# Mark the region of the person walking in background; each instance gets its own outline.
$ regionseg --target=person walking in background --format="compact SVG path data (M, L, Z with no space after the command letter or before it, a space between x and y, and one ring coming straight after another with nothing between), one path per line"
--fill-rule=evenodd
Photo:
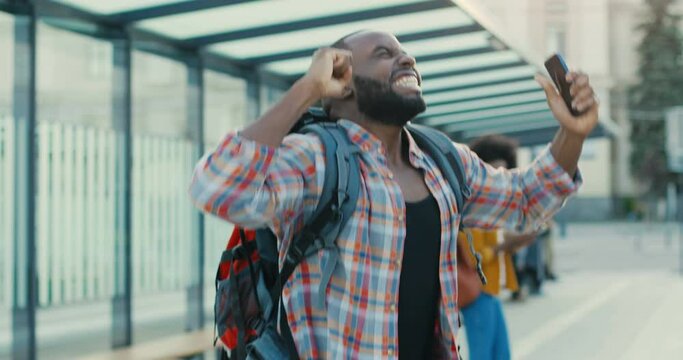
M527 247L518 252L514 257L515 269L516 269L520 287L517 291L513 292L512 300L522 300L528 292L529 295L537 295L541 294L543 284L546 279L551 279L550 276L554 279L555 275L551 273L552 250L551 247L553 222L548 222L537 233L536 239Z
M503 286L513 292L518 290L518 283L513 260L511 255L534 240L537 233L517 234L501 230L467 229L471 235L474 249L481 257L482 269L487 279L487 284L482 285L475 269L475 258L470 250L467 235L460 231L458 238L458 284L459 288L458 301L464 320L470 359L475 360L501 360L510 359L510 348L506 324L500 300L496 297ZM517 145L512 139L497 135L489 135L478 139L470 144L470 148L481 160L498 169L509 169L517 167Z
M545 278L551 281L557 280L557 272L555 259L555 250L556 232L554 231L556 223L555 221L548 222L549 232L544 248L545 264L544 270Z

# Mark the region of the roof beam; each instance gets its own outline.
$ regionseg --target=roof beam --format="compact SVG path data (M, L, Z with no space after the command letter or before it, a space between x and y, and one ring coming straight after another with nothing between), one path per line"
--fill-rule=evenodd
M457 131L459 132L468 131L498 130L507 127L519 128L527 126L531 124L538 124L540 123L557 124L549 110L548 112L540 112L536 114L517 116L492 118L485 120L473 120L465 122L451 124L448 127L442 128L442 131L450 132Z
M315 51L319 49L315 48L307 48L287 52L249 58L242 61L246 62L259 64L263 64L276 61L288 60L303 57L312 56ZM438 60L449 59L460 56L478 55L495 51L495 49L491 47L481 47L483 48L478 48L445 52L443 53L432 54L421 56L416 59L418 63L429 61ZM403 41L402 37L398 37L399 41Z
M401 35L397 37L400 42L403 43L449 36L454 36L481 31L484 29L477 24L463 26L453 27L414 33ZM298 50L286 53L276 54L267 56L248 59L244 61L250 62L254 61L260 64L277 61L286 60L302 57L310 57L318 48L307 48L309 49ZM304 73L287 76L289 78L297 78L299 77ZM417 58L418 61L429 61L430 59ZM489 52L488 47L486 51L480 51L483 53ZM468 54L461 53L460 57ZM451 57L455 53L448 53Z
M275 24L259 27L243 29L195 37L185 40L197 46L206 46L218 43L245 39L284 33L305 29L309 29L334 25L345 23L419 12L448 7L449 3L439 0L428 1L387 7L354 12L300 20L286 23Z
M500 134L517 140L520 146L543 145L551 141L557 131L558 125L556 124L547 124L539 123L537 124L529 124L528 126L513 128L501 128L494 131L490 130L474 131L466 131L461 133L460 136L463 140L463 142L468 142L482 136L490 134ZM591 137L599 136L595 130L595 134L591 134Z
M118 24L111 22L102 17L80 9L75 7L53 1L41 0L33 0L36 16L45 22L53 26L86 35L104 39L118 39L125 38L125 29Z
M429 125L436 126L451 123L459 123L472 120L476 120L489 119L501 117L514 116L539 111L548 110L547 102L540 102L522 105L513 105L497 109L483 110L478 110L462 114L457 114L446 116L441 116L430 119L426 122Z
M31 0L35 7L36 15L47 18L50 17L80 21L99 24L99 25L113 27L118 27L118 24L107 19L106 18L72 6L54 1L44 0Z
M437 78L464 75L473 73L490 71L495 70L499 70L514 67L524 66L528 63L521 61L516 61L493 65L475 67L457 70L431 74L422 76L423 80L433 79Z
M423 92L423 95L427 95L432 94L439 93L469 89L486 86L500 85L504 84L517 82L530 80L529 76L522 76L518 77L492 81L480 83L471 84L460 86L456 86L452 87L435 89L426 91Z
M107 17L112 21L123 24L129 24L134 22L169 16L188 13L196 11L206 10L218 7L230 6L242 3L249 2L255 0L195 0L191 1L184 1L132 10L111 15Z
M520 61L508 63L464 69L452 71L431 74L422 76L422 80L436 79L446 77L471 74L472 73L483 72L527 65L527 63ZM480 49L469 49L471 50L466 50L441 54L432 54L427 56L443 56L454 57L471 55L475 53L479 53ZM287 75L288 78L297 78L304 74L302 73ZM309 49L306 53L312 54L316 49ZM419 64L423 62L422 60L418 60ZM488 52L489 50L483 51Z
M544 145L551 141L560 125L556 123L549 124L547 125L538 123L540 124L530 124L520 129L504 129L504 132L495 132L498 134L502 134L514 138L519 141L520 146L540 145ZM597 126L588 136L588 138L608 137L612 135L601 126ZM474 131L461 133L461 137L469 140L474 138L493 133L486 130L484 131Z
M426 119L439 117L460 115L482 111L497 109L507 108L515 106L518 106L534 104L546 103L546 100L531 100L527 101L523 101L512 104L507 104L488 106L471 109L459 111L454 111L438 113L431 113L424 116Z
M101 38L130 38L134 49L150 53L186 63L202 61L206 68L235 76L246 78L254 75L256 68L250 64L239 63L219 54L201 52L199 49L184 42L131 26L126 26L114 23L110 18L101 16L87 12L66 4L45 0L30 0L35 6L36 15L48 23L56 27ZM258 75L265 79L264 83L278 87L288 84L288 78L260 70ZM17 4L20 2L24 3L29 0L17 0Z
M29 4L27 0L0 0L0 11L6 12L11 14L20 15L27 15L31 14L32 10L31 4Z
M436 38L450 36L454 36L472 33L477 32L484 30L478 23L474 23L469 25L459 26L427 31L420 32L398 36L398 40L402 43Z
M528 89L526 90L514 91L483 96L479 96L463 98L438 102L428 103L428 107L432 106L449 105L474 101L490 99L509 96L514 95L520 95L542 91L539 89Z
M502 123L495 123L491 122L483 124L479 127L470 127L459 129L462 134L476 134L487 133L516 132L530 129L545 128L551 127L556 129L558 126L557 122L552 117L548 117L544 119L531 120L527 122L514 124Z
M459 131L461 126L465 126L467 124L481 124L484 122L498 121L511 122L515 122L518 124L524 121L542 119L548 117L552 117L551 111L547 110L537 110L527 111L505 115L500 115L473 119L455 122L446 122L436 126L438 128L445 132L450 132ZM428 125L430 123L424 123Z
M449 52L424 55L416 58L417 62L420 63L431 61L447 59L452 59L452 58L482 54L496 51L493 47L488 46L484 47L476 48L471 49L459 50Z

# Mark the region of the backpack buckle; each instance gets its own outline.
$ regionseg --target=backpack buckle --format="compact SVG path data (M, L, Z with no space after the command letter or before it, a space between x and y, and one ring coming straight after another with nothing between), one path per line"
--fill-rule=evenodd
M259 335L262 334L267 324L263 317L259 316L251 319L251 323L248 325L256 331Z
M246 254L245 253L245 248L240 244L236 245L231 251L232 255L232 259L241 259L245 258Z
M286 258L287 262L296 265L302 257L303 255L302 251L297 246L293 244L293 245L289 250L287 253Z
M341 221L343 217L343 214L339 207L336 204L331 206L331 213L332 221L337 222Z
M320 237L316 237L313 241L313 246L317 249L319 250L324 248L325 246L325 244L322 238Z

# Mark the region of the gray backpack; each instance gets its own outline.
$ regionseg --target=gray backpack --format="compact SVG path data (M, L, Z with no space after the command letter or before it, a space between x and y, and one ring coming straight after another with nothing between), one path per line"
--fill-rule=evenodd
M324 249L330 252L329 261L324 265L319 291L324 294L339 257L336 239L354 212L360 189L359 148L348 138L346 130L328 118L322 109L312 108L299 121L291 132L316 134L324 146L326 166L322 195L312 217L293 238L286 255L282 270L278 271L278 249L276 236L267 228L253 230L236 227L221 258L216 278L215 320L217 336L231 351L233 359L294 359L298 358L281 300L282 286L303 259ZM460 158L450 140L446 135L434 129L420 125L408 124L407 128L420 148L434 160L454 192L459 210L463 209L464 203L469 194ZM486 283L479 262L480 257L476 254L477 268L481 281Z

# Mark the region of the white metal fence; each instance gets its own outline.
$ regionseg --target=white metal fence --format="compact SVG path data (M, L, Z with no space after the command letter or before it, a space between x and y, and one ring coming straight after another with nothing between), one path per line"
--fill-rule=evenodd
M115 151L116 135L113 131L45 122L37 125L37 170L36 231L39 304L43 306L93 299L106 298L112 295L114 266L115 196Z
M187 196L187 184L194 161L193 156L192 145L189 141L148 137L135 137L133 141L133 166L132 179L133 203L132 219L133 233L133 290L135 294L150 293L166 290L175 290L186 286L189 278L191 255L190 247L197 240L193 238L192 208Z
M40 122L37 128L37 162L36 227L39 303L42 307L78 302L109 299L113 292L114 268L116 132L109 130L46 122ZM192 142L185 140L136 135L133 139L132 160L132 243L133 291L135 295L183 289L189 283L191 247L197 244L193 219L194 210L189 201L186 190L195 161ZM0 308L11 305L12 284L13 138L13 123L9 117L0 117ZM209 217L205 220L206 232L205 273L207 287L211 287L218 259L231 230L230 224Z

